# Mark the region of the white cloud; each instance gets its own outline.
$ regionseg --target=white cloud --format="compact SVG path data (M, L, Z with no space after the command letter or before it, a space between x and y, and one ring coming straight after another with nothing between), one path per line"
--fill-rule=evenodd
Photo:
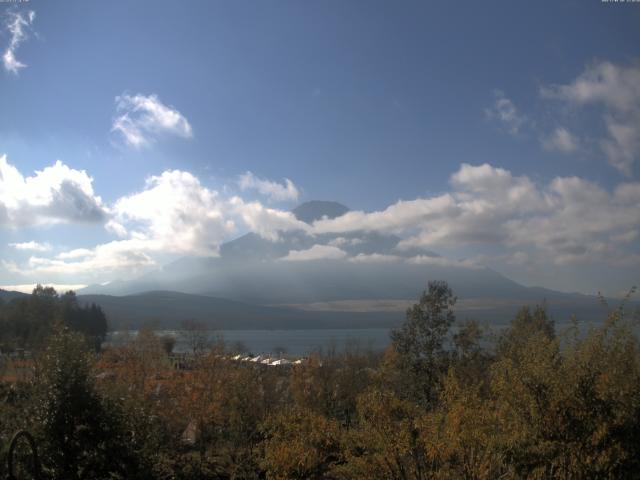
M304 261L325 259L336 260L345 259L351 263L362 264L376 264L403 263L444 267L452 267L476 269L483 267L471 260L454 260L442 257L423 255L419 255L411 257L404 257L397 255L374 253L368 254L362 253L349 257L346 251L330 245L323 245L317 244L310 248L305 250L293 250L280 260L291 261Z
M543 97L563 100L578 104L602 103L615 110L624 111L635 110L640 96L640 67L635 66L627 67L621 67L608 62L596 62L590 66L570 84L545 86L540 90Z
M316 233L340 233L353 232L361 230L368 231L381 231L393 233L401 233L412 226L418 226L431 219L446 215L453 215L457 207L453 198L448 193L440 196L427 199L420 199L409 201L399 201L382 211L367 213L360 211L351 211L339 217L332 219L324 219L314 222L312 230Z
M112 131L121 133L127 145L136 148L140 148L150 145L159 134L173 134L185 138L191 138L193 134L191 126L185 117L178 111L162 103L156 94L145 96L140 94L132 95L124 94L115 98L117 115L113 122Z
M576 152L578 149L578 141L575 136L570 133L565 127L557 127L551 135L542 140L542 144L545 149L552 151L558 151L562 153L568 154Z
M479 269L484 267L471 260L466 259L460 260L455 260L442 257L423 255L418 255L407 259L408 263L420 265L427 265L443 267L452 267L474 269Z
M125 271L131 273L141 272L145 268L156 264L149 254L149 250L157 250L159 243L154 243L146 240L128 239L98 245L90 249L77 249L59 254L55 258L31 257L25 266L20 268L20 272L27 275L93 275L102 275L106 273L121 272Z
M94 223L103 221L107 213L100 197L95 195L92 186L93 179L84 171L73 170L58 160L54 165L35 172L34 176L24 177L15 166L8 163L6 155L1 155L0 160L0 227L5 226L16 228L37 225L61 223Z
M299 191L290 179L286 178L284 179L285 183L284 185L277 182L259 178L249 171L239 176L238 185L242 191L249 190L256 190L261 194L267 196L270 200L274 201L297 200L299 196Z
M280 259L284 261L308 261L325 259L326 260L337 260L344 259L347 255L347 253L339 248L333 246L317 244L306 250L290 250L286 256Z
M9 12L7 15L7 21L5 27L10 36L9 43L2 56L3 65L6 71L17 75L19 71L27 66L16 58L16 52L21 43L25 41L28 37L28 32L35 18L35 11L29 11L24 15L20 12Z
M391 263L405 260L403 258L395 255L381 254L376 253L370 254L360 253L352 257L348 260L353 263Z
M121 238L126 237L128 233L126 228L122 224L118 222L111 218L105 225L105 229L109 232Z
M605 131L599 143L610 164L625 174L630 176L635 162L640 155L640 65L626 66L615 65L609 62L596 62L586 68L584 72L569 84L545 86L540 90L543 98L558 100L574 107L590 105L599 105L602 109L602 118Z
M310 231L310 226L304 222L298 220L293 213L281 210L266 207L258 202L246 202L239 197L235 196L228 201L229 210L235 215L252 231L267 239L274 241L278 240L279 236L279 232L295 230Z
M11 243L8 245L17 250L24 251L32 251L43 252L50 251L52 248L50 244L46 243L41 243L34 241L27 241L29 242L15 243Z
M451 192L439 196L409 201L400 201L381 211L369 213L351 212L335 219L316 221L313 226L313 233L344 233L362 230L401 234L406 238L398 245L402 249L417 247L448 247L478 245L495 245L510 249L530 248L544 252L545 257L558 264L577 262L598 262L619 263L625 258L633 259L632 253L620 248L619 236L640 227L640 182L620 184L611 194L594 183L575 177L557 177L541 188L524 176L513 176L509 171L486 164L478 166L464 164L451 177ZM438 262L430 257L423 261Z
M119 198L109 210L110 217L104 227L122 239L91 247L82 248L60 253L55 258L31 257L21 272L27 274L88 274L125 271L140 271L155 264L157 254L181 254L211 256L217 256L220 244L243 227L271 240L277 240L281 230L311 229L309 225L297 220L292 213L266 207L258 202L246 202L239 197L221 198L218 192L203 186L197 177L186 171L173 170L148 178L142 191Z
M148 178L143 191L119 199L113 207L113 212L117 223L124 229L123 224L128 225L132 236L142 242L146 242L151 250L204 255L216 254L221 241L236 230L235 222L227 217L225 204L219 197L217 192L204 187L197 178L188 172L175 170L164 172L158 176ZM120 230L111 223L110 228Z
M485 109L485 113L487 118L496 120L500 122L507 132L513 135L517 135L523 126L528 123L528 119L525 115L520 113L513 102L500 90L494 90L495 100L494 105L490 108Z
M625 120L618 121L612 116L608 115L604 118L609 137L601 140L600 144L610 163L622 172L629 176L632 174L632 166L640 154L640 109L636 114Z
M199 179L188 172L174 170L150 177L140 191L123 197L107 208L97 201L105 228L120 239L90 247L63 252L55 256L35 255L22 265L4 261L5 270L26 275L81 275L98 277L106 272L143 271L167 254L217 255L220 244L232 236L248 230L276 242L283 231L303 231L310 235L335 234L337 238L304 250L292 250L282 260L342 259L354 262L376 262L395 261L476 268L479 259L457 261L431 256L399 257L413 248L467 249L473 245L503 248L503 263L528 265L538 257L557 264L605 262L610 265L631 265L640 258L634 250L640 225L640 182L624 182L609 191L592 182L576 177L559 177L539 186L530 179L487 164L477 165L462 164L451 176L449 192L437 196L397 202L378 212L352 211L334 219L321 219L309 225L296 219L293 213L267 207L256 201L248 202L237 196L227 198L201 184ZM32 211L37 200L44 205L27 225L39 225L61 220L57 216L52 221L50 211L58 212L49 199L63 179L71 180L84 199L98 198L92 193L90 176L57 163L49 173L37 172L35 179L24 179L18 171L5 162L0 168L0 214L11 221L20 212ZM343 248L358 243L354 233L363 231L398 234L402 237L397 256L375 252L349 257ZM76 215L67 214L66 220L75 219Z

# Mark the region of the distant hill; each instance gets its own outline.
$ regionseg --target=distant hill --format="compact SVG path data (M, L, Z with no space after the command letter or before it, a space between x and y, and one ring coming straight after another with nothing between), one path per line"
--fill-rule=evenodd
M17 298L22 298L27 296L27 294L21 292L13 291L9 291L1 289L0 290L0 300L7 302Z
M80 295L78 300L84 304L95 303L101 306L107 316L110 330L137 329L145 325L155 328L168 329L179 329L183 320L192 319L204 323L208 328L225 330L242 329L298 329L347 328L392 328L401 324L405 318L404 309L418 300L401 302L388 300L379 302L379 310L367 311L366 302L337 302L330 304L312 304L306 309L254 305L206 296L164 291L153 291L134 295L121 296L99 295ZM472 318L484 323L495 325L507 324L522 305L537 303L533 301L508 301L492 298L480 300L460 300L456 306L456 316L459 322ZM560 325L566 323L574 314L582 322L602 322L607 312L593 297L580 296L573 299L567 298L548 301L548 308L552 316Z
M327 314L323 312L306 312L293 309L268 307L246 304L213 297L165 291L153 291L134 295L122 296L96 295L82 295L77 298L84 304L94 303L101 306L107 316L111 330L126 329L137 329L146 324L155 328L178 329L183 320L197 320L212 329L281 329L330 328L370 328L395 326L402 320L397 313L382 312L373 314L342 312Z

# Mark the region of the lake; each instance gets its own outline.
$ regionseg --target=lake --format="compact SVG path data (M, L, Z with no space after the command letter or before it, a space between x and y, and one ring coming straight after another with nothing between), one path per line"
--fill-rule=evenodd
M383 351L389 344L390 340L389 335L391 329L383 328L373 328L369 329L328 329L246 330L226 330L204 331L211 343L215 343L218 336L222 336L227 347L233 351L241 350L236 347L239 343L244 346L243 350L254 354L282 352L294 356L305 356L317 351L328 352L332 350L339 352L343 351L347 348L354 349L377 351ZM184 332L177 330L159 330L155 332L158 336L169 335L176 338L174 352L178 353L187 352L190 348L185 338ZM105 345L118 345L126 342L136 335L137 331L115 331L108 333ZM485 346L490 344L506 325L484 325L485 333ZM578 328L582 336L591 328L601 326L602 322L578 322ZM556 322L556 332L560 335L571 326L571 322ZM457 325L453 324L451 332L455 334ZM636 327L635 332L640 333Z
M233 349L240 343L245 347L247 351L256 354L282 352L295 356L304 356L319 350L326 352L331 350L344 351L346 347L354 349L381 351L389 344L389 329L380 328L378 329L311 329L289 330L222 330L206 332L212 344L220 334L228 348ZM157 330L156 335L169 335L176 338L174 352L178 353L188 351L189 347L184 336L183 332L175 330ZM123 343L138 333L135 331L115 331L108 334L106 344L117 345Z

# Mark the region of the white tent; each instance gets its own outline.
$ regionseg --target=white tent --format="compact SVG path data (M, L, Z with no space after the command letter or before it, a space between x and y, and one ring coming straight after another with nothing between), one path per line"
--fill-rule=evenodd
M276 360L269 364L273 366L286 365L292 364L292 362L286 359L278 359L280 360Z

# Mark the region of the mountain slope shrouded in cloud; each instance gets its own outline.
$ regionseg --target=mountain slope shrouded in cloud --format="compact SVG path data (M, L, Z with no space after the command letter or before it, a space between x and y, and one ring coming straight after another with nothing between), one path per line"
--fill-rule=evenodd
M415 248L408 250L397 249L401 239L394 235L360 231L343 234L324 234L310 235L302 231L280 232L279 240L271 241L251 232L222 245L219 257L185 257L135 280L86 288L85 293L130 294L153 290L175 290L188 293L203 294L260 304L296 303L356 299L415 298L429 279L446 277L466 294L473 295L473 289L483 288L476 293L488 293L484 286L494 284L502 291L517 289L516 284L486 268L459 262L449 262L431 251ZM332 219L345 213L348 209L337 202L307 202L292 210L297 218L308 223L325 218Z
M402 318L404 309L417 299L429 280L447 280L459 298L458 312L462 318L471 317L498 323L507 322L519 306L546 301L552 311L564 319L575 313L586 319L601 313L595 297L568 294L542 289L525 287L488 268L462 260L452 261L427 250L398 248L399 236L365 232L354 232L347 235L325 234L311 236L303 232L282 233L279 241L271 241L251 233L222 245L219 257L185 257L135 280L88 287L79 293L105 307L107 313L113 312L118 319L124 319L128 307L133 318L151 320L155 314L136 309L151 291L174 291L161 299L168 307L157 309L157 296L147 303L163 324L174 324L179 318L192 315L212 322L220 328L295 327L366 325L366 315L375 324L393 324ZM333 218L344 213L347 207L331 202L310 202L293 210L297 217L309 223L324 217ZM118 295L127 297L101 297L94 294ZM337 251L345 254L340 258L330 257ZM175 292L197 296L192 298Z

